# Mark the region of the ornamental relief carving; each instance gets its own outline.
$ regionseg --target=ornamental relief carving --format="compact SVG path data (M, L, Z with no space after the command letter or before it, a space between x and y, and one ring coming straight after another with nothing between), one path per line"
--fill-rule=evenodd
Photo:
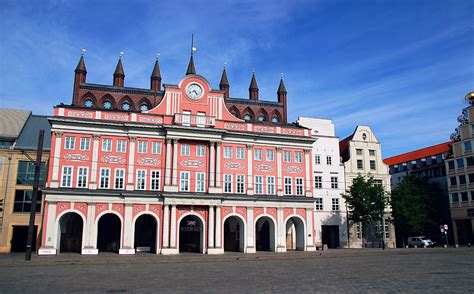
M266 172L270 172L274 170L273 166L265 164L258 164L255 166L255 170L258 171Z
M106 155L108 156L103 156L101 159L101 161L105 163L120 164L124 164L125 162L125 158L121 156Z
M226 169L235 170L243 170L244 168L244 164L240 163L232 162L226 162L224 165L224 166Z
M150 123L154 123L159 124L163 123L163 119L160 117L147 116L143 115L139 115L138 120L139 122Z
M302 168L294 166L288 166L284 168L284 171L288 173L300 173L304 170Z
M108 113L104 114L104 119L112 120L127 121L128 121L129 118L128 115L116 114L111 113Z
M182 166L187 167L195 168L202 167L204 166L204 162L201 160L182 160L181 163Z
M68 111L67 114L68 117L86 118L93 118L93 114L92 112L78 111Z
M290 135L294 135L301 136L302 134L303 133L299 130L287 129L282 129L281 133L283 134Z
M253 130L257 132L274 133L275 133L275 129L272 127L259 126L255 126Z
M70 161L77 161L81 162L88 161L90 157L85 154L66 154L65 156L64 154L64 159Z
M238 130L244 131L245 129L245 125L241 124L231 123L224 123L224 127L225 129Z
M140 165L160 165L161 163L160 159L154 158L142 157L137 160L137 163Z

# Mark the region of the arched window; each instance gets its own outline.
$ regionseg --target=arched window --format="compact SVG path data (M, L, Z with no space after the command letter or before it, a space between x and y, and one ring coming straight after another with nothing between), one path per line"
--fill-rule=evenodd
M252 120L252 116L248 114L245 114L243 118L245 121L251 121Z
M130 103L128 102L123 102L121 106L122 110L127 111L131 110L130 109Z
M140 107L140 111L143 112L150 110L149 109L148 105L146 104L142 104Z
M90 98L86 98L84 102L84 106L87 108L92 108L94 105L94 103L92 99Z
M108 110L112 109L112 104L111 102L107 100L107 102L106 100L103 104L103 108Z
M274 116L274 118L273 116L271 120L272 122L273 123L278 123L279 121L278 117Z
M259 122L265 122L265 116L261 115L257 118Z

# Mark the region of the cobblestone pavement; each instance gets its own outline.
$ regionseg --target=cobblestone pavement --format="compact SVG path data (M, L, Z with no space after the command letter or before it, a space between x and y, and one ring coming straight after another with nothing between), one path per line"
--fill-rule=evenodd
M383 251L379 249L354 249L305 252L242 254L236 253L215 256L191 254L185 254L177 256L166 256L146 254L138 254L134 256L120 256L113 254L101 254L97 256L83 256L75 254L62 254L58 256L40 257L34 255L32 261L24 262L24 254L0 255L0 293L93 293L130 293L145 292L149 293L202 292L224 293L281 292L359 293L363 292L380 293L474 293L474 248L446 249L442 248L420 249L392 249Z

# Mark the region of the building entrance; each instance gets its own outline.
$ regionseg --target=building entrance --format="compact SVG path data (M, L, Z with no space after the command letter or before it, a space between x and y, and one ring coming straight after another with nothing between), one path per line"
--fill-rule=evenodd
M188 215L181 220L179 228L179 248L180 252L197 252L195 253L203 252L203 225L201 220L197 217L192 215Z
M74 252L81 253L82 243L83 225L83 221L81 217L76 213L67 213L61 217L59 222L60 230L60 252Z
M134 241L135 249L139 252L149 252L156 253L157 229L157 223L154 217L147 214L139 216L135 223L135 234L134 238L135 242Z
M323 225L322 227L321 225L322 231L322 243L327 245L329 249L330 248L336 248L340 247L339 238L339 226L335 225Z
M292 250L304 250L305 246L304 235L304 223L298 217L292 217L286 221L286 249L291 251Z
M117 215L110 213L103 215L99 220L98 226L97 245L98 251L114 252L118 252L120 247L121 227L121 220Z
M255 233L256 237L256 251L275 251L275 245L274 234L275 230L273 221L267 217L261 217L256 223Z
M244 252L244 227L243 222L240 218L235 216L231 216L225 220L224 225L224 251Z
M28 231L28 226L13 226L13 232L11 242L11 252L25 252L26 250L27 239ZM37 230L37 226L35 226L34 225L32 251L36 250L36 242Z

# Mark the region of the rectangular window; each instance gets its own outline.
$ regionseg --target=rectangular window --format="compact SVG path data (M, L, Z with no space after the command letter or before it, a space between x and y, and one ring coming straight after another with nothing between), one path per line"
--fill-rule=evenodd
M232 175L226 174L224 176L224 193L232 193Z
M461 158L456 160L457 162L457 167L459 168L463 168L464 166L464 160L465 159Z
M374 150L369 150L369 155L371 156L375 156L376 151Z
M146 170L137 170L136 183L136 189L139 190L145 190L146 186Z
M110 152L112 149L112 140L110 139L103 139L102 142L102 151L105 152Z
M361 149L356 149L356 155L362 156L363 154L363 150Z
M86 188L87 186L88 167L80 167L78 168L77 181L77 187L80 188Z
M197 145L196 150L196 156L199 157L205 157L205 145Z
M450 170L455 169L455 166L454 161L449 161L448 163L448 167Z
M296 183L296 195L301 196L303 195L303 178L297 178L295 179Z
M390 238L390 223L389 219L385 219L384 226L385 238L388 239Z
M363 160L357 160L357 169L362 170L363 168Z
M473 175L472 173L468 175L469 179L469 183L474 183L474 173Z
M196 175L196 192L205 192L205 173L203 172L197 172Z
M115 169L114 185L115 189L124 189L125 175L125 169Z
M332 157L331 156L328 156L326 157L327 165L332 165Z
M274 151L272 150L266 150L266 161L273 162L274 160Z
M361 239L362 237L362 225L359 223L357 223L356 226L356 235L357 239Z
M451 177L450 178L450 184L453 185L457 185L457 181L455 176Z
M291 152L289 151L284 151L284 162L289 162L287 163L291 162Z
M183 125L185 125L189 126L191 121L191 112L189 111L183 111L182 120Z
M236 159L245 159L245 151L243 150L246 150L242 147L237 147L236 150Z
M263 176L255 176L255 194L263 194Z
M206 114L202 112L198 112L197 114L196 121L198 127L205 127L206 120L205 115Z
M262 150L260 149L255 149L254 152L254 160L259 161L263 160L262 159Z
M302 152L295 152L295 162L298 163L302 163Z
M468 192L461 192L461 201L463 202L467 202L468 200Z
M90 150L90 138L80 138L80 150L85 151L86 151Z
M75 146L75 137L73 137L67 136L69 137L65 137L65 142L64 149L69 150L74 150Z
M320 211L324 210L323 209L323 198L315 198L315 210Z
M452 203L458 203L459 201L458 193L452 193L451 195L452 199Z
M17 177L16 184L21 185L33 185L34 179L35 168L35 164L33 162L23 161L19 161L18 164ZM46 175L46 165L45 163L41 163L40 170L40 174L39 185L44 187ZM0 164L0 169L1 171L2 167Z
M334 189L338 189L338 177L331 177L331 188Z
M274 195L275 193L275 177L273 176L267 176L267 194L270 195Z
M188 144L181 144L181 156L190 156L190 145Z
M190 180L190 173L188 172L181 172L180 175L180 183L181 183L180 187L180 191L186 192L190 190L190 184L189 186Z
M152 144L152 154L161 154L161 151L162 147L161 142L155 141L153 141Z
M464 146L465 152L471 152L472 150L472 148L471 141L466 141L465 143L464 141Z
M100 183L99 188L103 189L107 189L109 188L110 178L110 169L108 168L101 168L100 171Z
M33 195L33 191L31 190L16 190L15 193L14 205L13 212L28 213L31 211L31 206ZM38 191L37 197L36 208L36 212L38 213L41 211L42 195L41 191Z
M160 190L160 171L158 170L153 170L151 171L150 184L151 185L150 188L152 190Z
M120 140L117 140L116 148L116 152L121 153L125 153L126 151L127 145L127 141L122 139L118 139Z
M370 160L370 169L372 170L376 170L376 164L375 160Z
M339 199L337 198L332 198L332 211L339 211L340 207L339 209Z
M137 152L142 154L146 154L148 151L148 142L146 141L138 141L138 146L137 150L138 150Z
M321 163L321 156L319 155L315 155L315 165L320 165Z
M322 189L322 176L315 176L314 179L315 188L318 189Z
M232 147L230 146L225 146L224 149L224 158L228 159L232 159Z
M459 184L461 185L466 184L466 180L465 175L460 175L459 178Z
M236 187L237 191L235 191L239 194L241 194L245 193L245 175L236 175Z
M72 187L72 179L73 167L69 166L64 166L63 169L62 178L62 182L61 186L64 187Z
M292 193L292 178L290 177L285 177L284 180L284 189L285 195L291 195Z
M473 166L474 164L474 157L472 156L468 156L470 157L466 157L466 162L468 167Z

